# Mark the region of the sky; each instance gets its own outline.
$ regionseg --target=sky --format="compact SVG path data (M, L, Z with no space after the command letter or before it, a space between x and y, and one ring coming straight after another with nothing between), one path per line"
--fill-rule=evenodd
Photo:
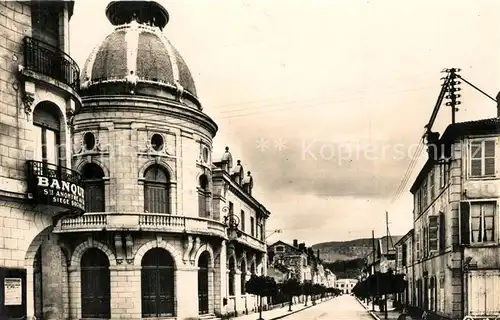
M388 212L390 234L402 235L412 228L412 199L409 189L426 159L422 153L400 195L397 192L414 154L439 94L443 69L457 67L464 78L495 98L500 88L500 20L497 16L500 6L499 1L465 0L374 1L296 0L184 0L180 1L159 1L169 12L170 20L163 32L180 52L191 70L204 111L218 123L219 130L215 139L213 159L218 160L228 145L235 160L240 159L245 170L250 170L254 179L253 195L272 212L267 224L269 241L298 239L309 244L371 237L372 229L377 237L386 235L385 211ZM108 0L77 1L70 25L70 54L82 68L91 50L113 30L104 13ZM496 104L463 82L457 121L496 117ZM451 120L450 109L443 105L433 129L442 133ZM281 233L271 234L273 229L280 229Z

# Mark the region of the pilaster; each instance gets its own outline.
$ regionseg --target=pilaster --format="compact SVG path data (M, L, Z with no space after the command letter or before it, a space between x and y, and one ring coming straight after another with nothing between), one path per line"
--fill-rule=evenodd
M198 297L197 286L193 284L197 284L198 267L188 266L182 266L177 268L176 277L176 286L177 308L176 319L197 319L199 314Z

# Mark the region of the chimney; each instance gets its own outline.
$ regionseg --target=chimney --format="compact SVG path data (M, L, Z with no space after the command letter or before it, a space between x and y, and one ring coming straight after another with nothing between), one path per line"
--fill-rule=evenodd
M299 248L301 251L305 251L305 243L303 242L304 243L300 243Z
M296 248L298 248L298 241L299 240L295 239L293 241L293 246Z
M317 249L317 258L320 259L320 251L321 250Z

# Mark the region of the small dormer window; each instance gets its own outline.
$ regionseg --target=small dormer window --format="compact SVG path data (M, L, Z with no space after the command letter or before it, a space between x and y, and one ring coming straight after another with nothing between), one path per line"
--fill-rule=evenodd
M279 245L275 247L275 252L278 253L282 253L286 250L284 250L284 247L285 246Z

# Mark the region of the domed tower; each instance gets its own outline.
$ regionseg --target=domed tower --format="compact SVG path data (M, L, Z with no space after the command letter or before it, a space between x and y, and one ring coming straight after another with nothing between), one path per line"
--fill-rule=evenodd
M76 296L82 295L76 317L89 318L102 318L122 311L133 318L171 316L183 319L213 310L216 303L213 289L217 276L202 275L205 293L200 295L199 288L181 288L180 284L196 283L198 275L193 271L214 266L215 252L219 250L226 236L222 216L213 214L211 165L212 141L217 131L217 124L203 112L190 71L182 57L162 32L169 20L169 13L159 4L152 1L113 1L106 8L106 17L116 27L89 56L82 70L80 94L84 105L75 116L73 126L73 157L74 169L82 174L86 198L86 214L81 217L62 220L55 229L73 245L72 265L82 271L75 272L74 277L84 280L83 271L86 266L98 264L115 268L119 272L111 274L110 287L106 287L107 280L97 281L101 287L95 288L83 284L74 288ZM86 296L111 296L118 311L105 299L85 305ZM91 247L106 254L100 261L91 255L84 256ZM143 279L162 279L160 284ZM193 301L199 301L200 308L193 307ZM95 292L82 292L84 288ZM128 292L124 296L116 292ZM207 297L202 302L199 296Z

